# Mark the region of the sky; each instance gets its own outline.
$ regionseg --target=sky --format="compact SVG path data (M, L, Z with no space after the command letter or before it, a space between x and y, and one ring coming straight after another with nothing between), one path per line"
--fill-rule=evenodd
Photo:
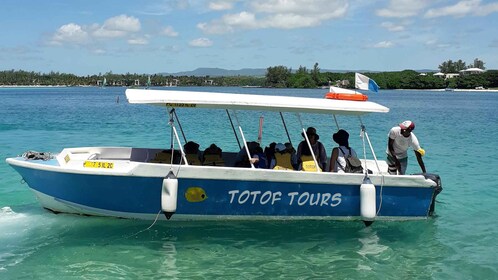
M0 12L0 70L21 70L47 73L52 71L82 75L105 73L171 73L194 70L201 67L212 67L236 70L247 68L265 68L282 65L294 69L304 66L310 69L317 63L321 69L340 70L399 71L407 69L436 69L443 61L460 59L469 64L476 58L484 61L486 69L498 69L498 1L474 0L230 0L22 0L2 0Z

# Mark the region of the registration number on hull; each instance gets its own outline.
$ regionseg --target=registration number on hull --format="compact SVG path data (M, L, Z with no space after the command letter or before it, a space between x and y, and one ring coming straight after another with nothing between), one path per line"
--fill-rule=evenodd
M114 167L114 163L110 162L94 161L86 161L83 163L83 167L88 168L98 168L111 169Z

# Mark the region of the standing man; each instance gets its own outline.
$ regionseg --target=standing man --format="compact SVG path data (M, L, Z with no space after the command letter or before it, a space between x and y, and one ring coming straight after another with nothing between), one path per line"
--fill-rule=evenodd
M409 147L412 147L414 151L421 169L423 173L426 173L425 165L421 157L426 153L420 146L417 138L413 132L415 126L414 122L407 120L392 128L391 129L388 135L388 146L386 151L387 155L388 170L390 175L404 175L406 171L408 158L407 151Z

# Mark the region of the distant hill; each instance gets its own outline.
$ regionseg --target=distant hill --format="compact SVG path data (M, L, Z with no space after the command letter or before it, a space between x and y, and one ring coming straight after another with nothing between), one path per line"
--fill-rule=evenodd
M256 69L246 68L238 70L229 70L218 68L198 68L192 71L188 71L172 73L159 73L167 76L171 75L174 76L209 76L214 77L225 76L260 76L262 77L266 75L266 69Z
M236 76L249 76L264 77L266 74L266 69L250 68L245 68L238 70L230 70L219 68L198 68L191 71L178 72L174 73L159 73L160 75L169 76L197 76L203 77L205 76L216 77L225 76L223 77ZM369 73L378 73L383 71L357 70L340 70L320 69L321 73L331 72L332 73L346 73L350 72ZM414 71L422 73L431 72L437 72L437 70L422 69ZM293 72L297 69L293 69L292 68ZM397 72L396 70L392 72Z

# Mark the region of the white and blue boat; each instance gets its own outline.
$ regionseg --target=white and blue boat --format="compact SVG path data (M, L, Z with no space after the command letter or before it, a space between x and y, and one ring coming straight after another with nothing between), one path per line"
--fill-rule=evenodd
M319 98L270 96L261 95L163 90L126 89L128 103L166 106L172 133L171 144L167 149L128 147L90 147L66 148L54 155L33 153L6 159L33 191L43 207L57 213L68 213L138 219L169 219L173 220L218 219L324 219L373 221L378 220L399 220L427 218L433 214L436 195L441 191L441 181L436 174L402 175L389 175L386 162L377 159L363 124L361 124L364 147L370 147L374 159L362 158L362 164L366 173L338 173L314 171L310 172L292 170L256 168L251 162L248 168L235 167L235 161L238 151L229 152L223 151L218 159L203 159L204 163L188 157L179 133L179 123L174 121L176 110L188 110L219 109L227 113L240 146L249 150L244 131L238 121L236 114L242 110L279 112L285 128L284 114L293 115L310 114L324 114L334 118L338 115L352 116L363 123L362 118L371 113L387 113L390 109L374 102ZM312 160L316 165L316 157L312 154Z

